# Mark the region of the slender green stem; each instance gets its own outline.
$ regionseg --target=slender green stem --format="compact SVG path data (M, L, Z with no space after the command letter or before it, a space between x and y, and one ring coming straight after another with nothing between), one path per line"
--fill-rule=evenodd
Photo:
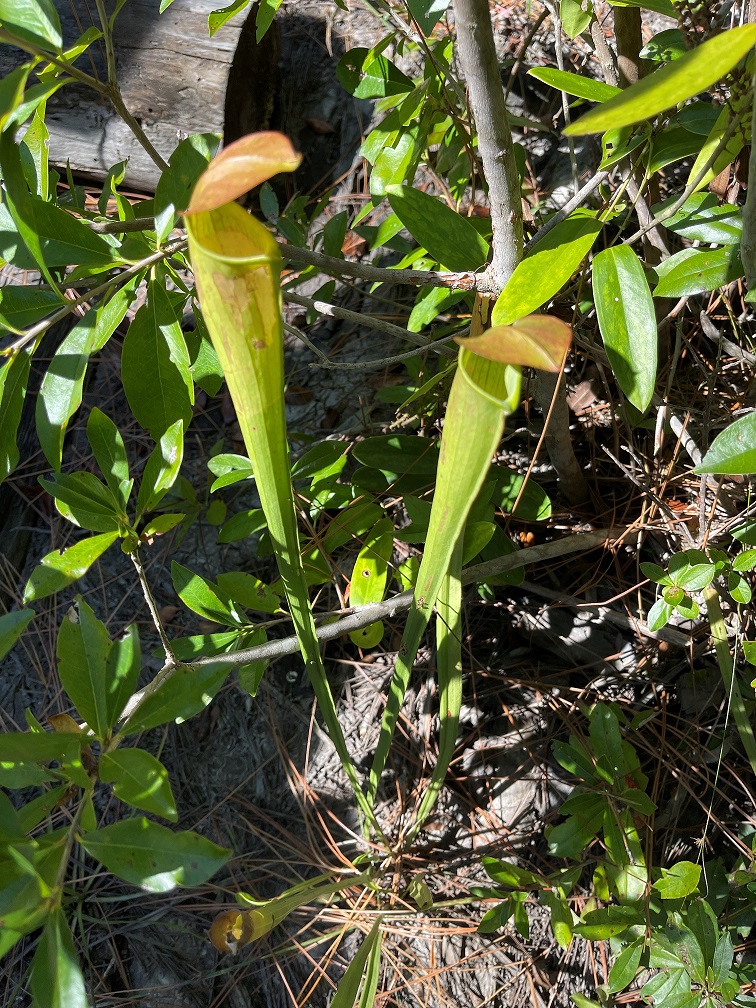
M717 590L712 584L703 591L708 614L712 639L726 694L730 702L730 706L737 728L752 770L756 773L756 739L745 706L735 671L735 661L729 645L726 627Z

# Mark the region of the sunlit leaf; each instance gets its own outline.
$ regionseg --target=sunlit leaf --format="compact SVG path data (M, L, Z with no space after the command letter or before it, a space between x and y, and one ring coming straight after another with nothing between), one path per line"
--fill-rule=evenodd
M99 762L99 776L104 783L112 783L115 796L124 802L136 808L159 815L172 821L177 821L178 815L166 768L150 753L144 750L133 748L121 748L102 755Z
M752 411L736 420L717 436L701 462L693 471L697 473L708 473L742 475L756 473L756 411Z
M639 122L682 102L706 90L732 69L756 43L756 25L747 24L724 32L710 39L640 80L600 107L591 111L563 131L568 135L580 135L599 132Z
M64 588L84 575L92 565L118 537L118 532L111 532L79 541L62 551L55 550L43 557L37 567L32 571L24 591L24 602L34 601L48 596Z
M552 372L559 371L572 338L570 326L554 316L544 315L531 315L507 325L499 325L487 330L480 335L466 338L455 337L455 341L473 353L491 360L514 365L528 366Z

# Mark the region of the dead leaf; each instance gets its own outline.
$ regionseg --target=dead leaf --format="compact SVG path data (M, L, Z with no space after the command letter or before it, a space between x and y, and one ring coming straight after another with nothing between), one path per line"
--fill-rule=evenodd
M68 714L62 713L48 716L46 720L51 726L54 732L61 733L80 733L81 729L78 723Z
M196 184L186 214L192 214L211 211L231 202L280 172L296 170L303 158L294 149L289 139L282 133L271 131L250 134L232 143L212 160Z
M164 605L159 609L158 614L161 624L165 625L171 622L175 617L179 611L178 607L174 605Z
M478 335L465 338L455 336L455 341L464 348L487 359L513 365L528 366L548 371L558 372L571 341L571 329L565 322L553 316L545 315L530 315L509 325L496 326Z

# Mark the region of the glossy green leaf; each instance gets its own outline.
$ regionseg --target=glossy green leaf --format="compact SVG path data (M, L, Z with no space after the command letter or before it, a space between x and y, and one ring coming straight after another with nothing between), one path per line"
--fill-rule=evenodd
M225 543L235 542L267 529L267 521L264 513L260 507L234 515L222 524L218 534L218 543Z
M515 889L527 889L540 888L542 884L532 872L505 861L485 855L481 860L481 865L491 879L499 885Z
M416 241L437 261L445 268L452 271L470 271L479 269L486 263L491 247L467 219L454 211L439 199L411 186L391 185L386 189L391 208Z
M680 861L669 869L661 868L661 877L653 884L663 899L681 899L696 891L701 877L702 866L688 861Z
M695 184L695 189L700 190L707 186L715 177L734 161L746 143L746 123L750 121L750 94L747 89L740 94L733 94L729 101L722 107L716 120L708 132L706 139L690 169L686 185L691 186ZM710 166L704 171L706 165Z
M61 683L83 718L99 738L104 738L110 726L107 701L108 687L106 671L111 642L107 629L96 617L90 606L82 599L78 597L76 607L70 609L64 618L59 631L57 644L58 668Z
M693 471L697 473L708 473L738 475L745 475L756 473L756 411L752 411L736 420L717 436L701 462Z
M593 751L599 764L605 767L616 778L620 778L629 773L630 768L627 766L621 733L617 716L608 704L598 703L591 712L589 733Z
M581 923L574 927L575 932L590 941L606 940L634 925L644 923L643 914L638 908L627 906L610 906L605 908L588 912L581 919Z
M128 464L124 442L119 430L110 418L95 406L91 411L87 423L87 437L98 465L105 478L107 484L123 509L126 507L131 487Z
M252 575L239 571L237 572L222 573L217 576L217 584L220 590L232 600L242 606L257 612L275 613L281 610L281 598L273 592L269 586Z
M701 146L701 141L700 137L679 126L670 125L662 133L652 136L648 147L644 153L644 162L646 174L650 176L659 172L668 165L674 163L697 153Z
M362 47L356 47L347 51L337 64L336 73L339 81L345 90L357 98L370 99L411 92L414 88L413 82L386 57Z
M665 599L659 598L653 605L648 613L647 622L649 630L654 632L663 628L668 623L673 611L673 606L669 604Z
M560 0L559 13L563 28L569 39L574 39L589 27L593 18L593 12L590 4L583 0Z
M569 816L566 821L548 829L546 833L549 851L557 857L580 857L588 846L592 843L601 827L603 819L605 800L599 795L584 795L583 807Z
M388 519L384 519L373 528L367 537L355 561L350 580L350 605L356 607L382 601L384 596L388 577L389 565L393 551L394 541L393 523ZM381 640L383 633L383 625L377 623L350 633L352 642L363 648L375 647Z
M405 473L410 473L421 476L435 476L437 470L440 442L411 435L384 435L365 439L355 445L352 453L354 458L365 466L375 468L393 476Z
M429 36L435 26L450 6L450 0L407 0L410 12L425 36Z
M739 244L742 236L742 209L729 203L720 204L714 194L709 192L698 192L693 194L673 217L664 220L663 224L664 228L689 240L715 244ZM673 198L652 207L652 212L658 216L677 201Z
M22 609L8 612L0 616L0 659L4 658L13 647L36 614L32 609Z
M23 99L25 87L32 64L26 63L7 74L0 81L0 131L4 130L11 116ZM9 0L5 0L6 5Z
M23 598L25 603L44 598L64 588L83 576L118 537L118 532L111 532L81 540L62 551L55 550L43 557L39 564L33 570L26 585Z
M609 994L621 992L632 982L638 970L643 949L643 939L637 939L622 950L613 963L608 980L608 990Z
M244 622L233 606L233 601L229 594L210 582L174 561L171 564L171 577L175 590L186 606L203 618L229 626L237 627Z
M729 283L743 275L743 267L740 257L739 246L731 246L710 250L688 248L676 253L656 268L659 281L653 292L654 297L683 297L714 290Z
M591 101L602 103L620 94L621 90L615 87L585 76L549 67L535 67L528 70L529 75L565 93Z
M227 861L231 853L192 831L175 833L163 826L141 817L124 820L80 837L80 844L118 878L151 892L167 892L178 886L196 886L206 881Z
M545 888L540 895L541 901L549 908L552 930L558 945L565 949L569 947L573 936L574 918L567 901L551 890Z
M222 488L244 480L253 478L252 466L250 460L245 456L229 453L222 453L208 460L208 469L217 477L210 487L211 494Z
M666 965L663 971L652 977L643 987L641 992L644 999L653 999L654 1003L663 1005L670 1002L677 1008L688 1008L687 998L691 996L691 984L690 977L683 965L677 959L677 964L673 966ZM691 1008L699 1008L700 1002L700 995L696 994L695 999ZM654 943L652 943L651 950L652 966L660 965L653 961Z
M126 704L135 690L141 669L141 651L138 627L135 623L128 625L122 636L114 638L108 655L106 672L107 684L107 717L111 726L117 722Z
M83 734L50 732L0 732L0 763L48 763L54 760L67 763L77 758L82 746L87 741Z
M590 250L602 228L602 224L593 217L584 215L573 215L555 226L517 266L494 306L491 318L492 326L508 325L536 311L548 302L568 281Z
M150 753L144 750L132 748L121 748L102 755L99 762L99 778L106 783L112 783L115 796L124 802L136 808L156 814L175 822L178 815L166 768Z
M147 698L127 720L121 730L126 734L132 734L171 722L181 723L206 708L223 685L232 670L230 665L207 664L199 667L180 667L152 694Z
M18 427L20 422L29 374L31 357L27 350L22 350L5 362L0 370L0 482L4 481L13 471L18 463L20 455L16 440Z
M564 130L567 135L580 135L599 132L643 121L706 90L726 74L746 55L756 42L756 25L746 25L723 32L637 82L599 108L593 110Z
M210 160L218 151L220 139L216 133L197 133L189 136L181 141L170 156L168 169L161 174L156 187L154 200L155 216L155 226L158 242L164 243L175 225L178 215L187 209L192 190L199 176L206 168Z
M89 1002L85 983L74 945L70 929L62 907L57 907L50 912L32 963L30 982L34 1008L88 1008Z
M184 441L184 421L180 419L169 426L159 439L158 443L149 456L142 475L137 500L137 513L139 517L155 508L175 482L178 476L183 459Z
M525 483L525 477L515 470L502 467L494 467L491 473L496 483L492 501L505 512L523 521L540 521L548 519L553 512L550 498L540 485L530 478Z
M673 585L678 586L688 592L701 591L712 582L715 572L715 567L704 552L700 550L690 549L673 554L668 561L668 571Z
M47 51L59 50L62 45L61 26L53 0L0 0L0 24L19 38Z
M233 17L238 13L249 6L251 0L234 0L231 4L225 7L210 12L208 16L208 24L209 34L211 37ZM173 0L161 0L161 13L172 1Z
M177 420L183 420L186 427L192 417L193 383L190 371L190 361L178 314L164 287L157 279L149 287L147 303L140 308L130 326L124 340L121 363L124 390L135 417L157 442ZM144 381L145 375L151 376L149 381Z
M107 487L91 473L82 472L65 475L58 473L50 479L40 478L39 482L45 490L55 498L56 505L61 514L81 527L98 532L118 531L121 526L119 505Z
M653 301L642 266L633 250L627 246L621 245L606 249L596 255L593 262L593 286L594 300L603 342L618 384L631 403L642 413L648 408L654 391L657 369L657 327Z
M639 52L639 56L644 59L648 59L654 62L667 62L679 58L685 54L687 49L682 31L677 28L670 28L657 33L647 42Z
M96 308L91 308L68 333L57 349L43 379L36 406L36 426L40 444L47 460L53 469L59 470L61 465L63 440L69 421L81 404L84 381L90 355L102 349L124 317L134 297L136 287L141 277L137 276Z
M33 269L37 267L39 257L30 245L30 233L37 235L42 261L49 267L60 267L75 263L80 266L107 266L115 263L119 257L118 250L63 208L34 196L27 195L17 213L21 215L25 228L19 228L19 219L15 220L8 206L0 206L0 256L21 269Z
M63 304L62 300L55 292L28 286L12 284L0 288L0 326L5 327L13 331L20 331L41 319Z

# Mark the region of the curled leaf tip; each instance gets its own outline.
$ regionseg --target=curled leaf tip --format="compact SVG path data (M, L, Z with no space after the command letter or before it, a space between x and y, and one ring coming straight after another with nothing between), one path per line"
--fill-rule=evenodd
M186 214L192 214L211 211L231 202L278 173L295 171L303 157L295 151L288 137L279 132L268 131L250 134L232 143L212 160L196 184Z

